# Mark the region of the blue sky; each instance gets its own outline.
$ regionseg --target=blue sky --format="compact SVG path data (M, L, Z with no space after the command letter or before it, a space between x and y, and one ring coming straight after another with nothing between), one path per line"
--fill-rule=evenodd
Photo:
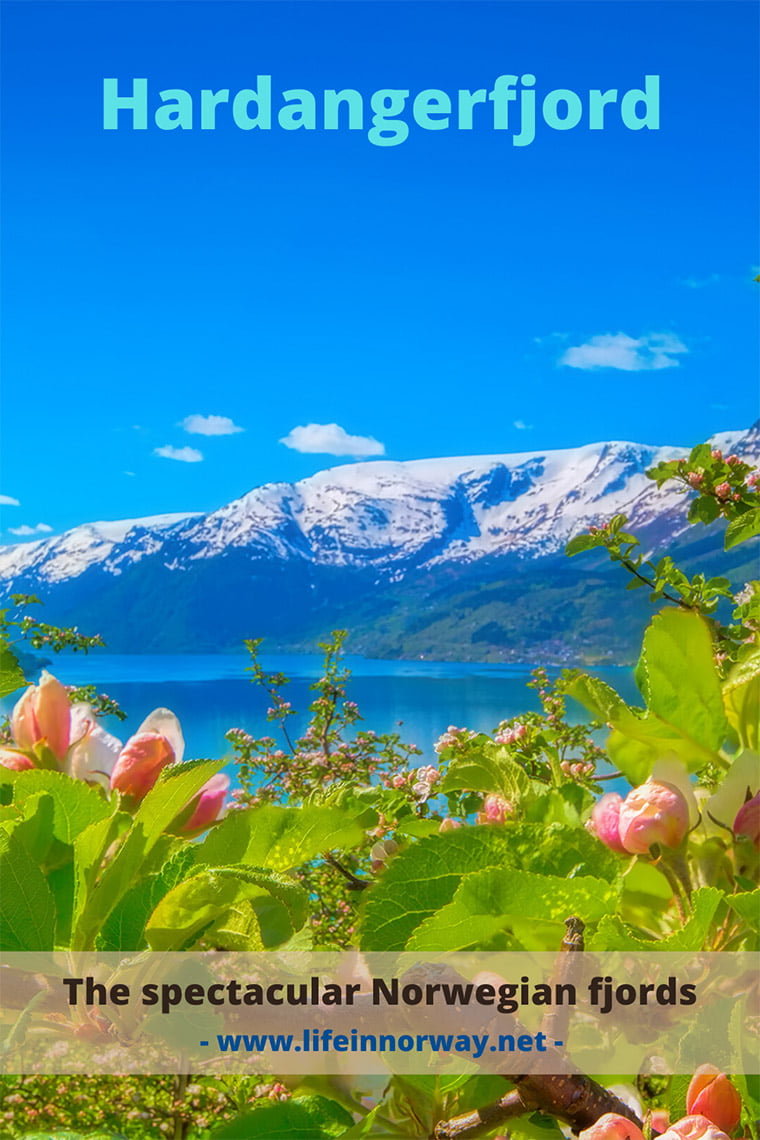
M298 479L326 466L380 453L394 459L554 448L609 438L688 444L716 431L748 424L757 416L756 358L757 5L743 0L593 0L301 2L193 1L6 3L4 7L3 480L3 542L58 531L84 521L213 508L263 482ZM510 135L489 129L413 131L401 146L373 147L363 131L240 131L223 117L217 130L102 130L102 78L148 77L150 90L252 87L258 74L271 75L274 90L352 87L367 95L380 88L490 89L497 75L535 73L537 92L640 87L647 73L661 76L661 129L629 131L616 119L603 131L542 129L531 147L513 147Z

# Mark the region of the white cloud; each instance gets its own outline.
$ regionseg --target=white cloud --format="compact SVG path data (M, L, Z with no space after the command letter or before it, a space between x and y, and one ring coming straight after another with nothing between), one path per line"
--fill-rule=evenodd
M518 419L513 422L513 427L520 431L532 429L532 425L528 424L522 420Z
M204 416L199 414L187 415L180 425L187 433L209 436L221 436L244 432L243 428L235 424L233 420L225 416L213 415Z
M203 460L203 453L194 448L186 446L181 448L176 448L171 445L165 445L154 449L154 454L161 457L185 463L195 463Z
M25 524L15 528L9 528L9 533L19 536L26 537L36 534L47 533L51 533L53 528L47 524L43 523L39 523L34 526L30 526Z
M720 275L715 272L705 277L701 278L692 276L682 279L680 283L686 287L692 289L699 289L707 287L717 283L721 280Z
M385 455L385 448L382 443L371 437L349 435L345 430L336 423L326 424L312 424L294 427L280 442L291 449L304 453L327 454L338 456L364 457Z
M18 500L10 496L0 494L0 505L13 506L19 506L20 504Z
M568 348L560 358L559 363L566 366L586 370L606 368L628 371L659 370L679 366L678 356L687 352L687 348L676 335L668 333L653 333L634 339L623 332L616 334L605 334L592 337L583 344Z

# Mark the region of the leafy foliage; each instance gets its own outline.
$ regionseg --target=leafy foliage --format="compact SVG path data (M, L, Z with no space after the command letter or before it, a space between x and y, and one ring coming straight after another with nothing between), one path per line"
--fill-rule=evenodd
M294 740L286 676L262 668L259 640L248 641L251 679L271 696L268 716L281 740L230 729L240 786L224 819L210 815L188 831L201 797L219 775L223 762L197 759L167 766L135 795L94 769L74 779L70 752L59 756L46 737L30 746L9 734L0 771L0 950L255 950L286 946L357 947L366 950L550 950L558 946L568 914L583 916L589 949L631 951L757 948L757 752L760 739L760 584L751 582L734 598L727 577L688 576L668 556L652 562L621 514L568 544L569 556L602 549L658 607L644 634L635 676L642 704L632 705L596 676L572 670L553 681L542 668L532 676L542 709L500 722L489 735L450 725L435 744L438 763L415 765L420 749L366 728L349 692L342 630L323 643L324 670L314 685L306 730ZM2 1078L1 1109L13 1140L29 1128L69 1128L91 1136L171 1135L177 1140L283 1137L307 1140L428 1136L441 1119L500 1098L505 1088L499 1077L394 1077L368 1108L363 1087L331 1079L196 1078L94 1078L76 1096L56 1078ZM684 461L662 464L648 474L660 485L673 481L695 496L688 511L692 523L725 522L727 550L760 534L757 474L740 458L701 445ZM634 849L600 827L596 804L609 779L630 781L629 805L655 789L682 807L679 826ZM11 694L25 683L13 637L25 638L34 648L87 650L101 641L40 623L27 612L37 599L18 595L0 616L0 691ZM637 1083L646 1108L686 1111L684 1080L650 1077ZM555 1116L532 1112L508 1123L515 1140L560 1140ZM112 699L88 687L67 690L69 702L89 705L93 718L124 715ZM747 1120L758 1105L755 1084L738 1078ZM593 718L583 725L569 722L567 699L582 705Z

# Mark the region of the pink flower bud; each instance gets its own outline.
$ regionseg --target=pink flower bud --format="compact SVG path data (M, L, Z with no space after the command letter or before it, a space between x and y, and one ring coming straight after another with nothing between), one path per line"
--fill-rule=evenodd
M24 751L31 751L39 744L45 745L59 762L64 761L70 740L70 707L68 695L63 685L52 675L43 671L38 685L29 687L14 707L10 720L11 731L16 744Z
M225 775L221 773L210 778L200 790L195 801L195 807L190 817L182 826L180 830L184 834L193 835L205 830L218 818L226 795L230 785L230 779Z
M705 1064L697 1069L687 1090L686 1105L689 1115L700 1115L705 1117L724 1132L729 1133L735 1129L741 1116L741 1099L737 1091L726 1076L713 1065Z
M646 854L655 843L671 848L678 847L689 829L689 809L686 799L679 789L671 784L650 779L646 783L632 790L621 805L619 819L619 839L626 851L635 854Z
M760 472L754 471L747 476L746 482L748 487L755 487L760 481Z
M439 833L445 833L462 827L462 822L448 817L442 820L439 827Z
M717 497L724 500L730 497L732 489L730 484L727 482L723 482L715 487L715 492Z
M34 762L27 756L19 752L4 748L0 750L0 766L12 770L18 771L35 768Z
M619 822L620 813L623 802L622 797L617 793L612 792L604 795L598 800L593 809L591 817L587 825L588 830L593 834L612 851L621 854L627 853L620 839Z
M743 804L736 815L733 826L734 835L740 835L747 836L752 842L756 849L760 849L760 791L754 797Z
M700 471L694 471L688 473L687 480L692 487L697 488L704 482L704 473Z
M650 1113L649 1120L653 1135L658 1135L665 1132L669 1124L669 1114L667 1110L663 1109L655 1109Z
M722 451L719 449L712 449L711 454L712 458L716 460L722 460L723 456L722 455Z
M731 466L738 465L741 461L738 455L731 453L726 459L726 463Z
M396 774L392 779L391 783L393 788L397 789L403 787L406 782L406 777L401 774Z
M637 1125L622 1115L611 1113L605 1113L594 1124L580 1133L579 1140L644 1140L643 1133Z
M155 784L163 768L174 762L174 752L166 738L157 733L147 732L135 735L128 740L118 757L111 776L110 784L111 788L140 801Z
M502 796L498 794L490 794L485 797L483 804L483 811L478 814L477 818L477 822L481 824L500 824L505 822L506 818L514 813L513 805Z
M659 1140L728 1140L727 1135L704 1115L688 1115L671 1125Z

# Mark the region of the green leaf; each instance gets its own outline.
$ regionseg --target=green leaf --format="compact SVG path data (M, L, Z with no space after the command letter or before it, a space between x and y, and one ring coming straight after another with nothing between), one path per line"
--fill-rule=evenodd
M151 914L170 890L188 877L195 870L194 845L184 843L167 861L159 872L148 876L127 892L111 912L97 938L97 949L107 951L136 951L146 948L145 928Z
M90 825L109 816L112 809L99 790L58 771L40 770L25 770L17 773L13 782L14 790L14 802L23 807L28 798L49 792L53 801L52 835L68 846Z
M24 1140L124 1140L123 1134L119 1134L100 1132L94 1133L89 1131L86 1135L78 1132L66 1131L45 1132L24 1133Z
M737 734L742 747L756 751L760 750L760 649L755 649L745 659L733 667L723 686L723 698L726 717Z
M284 942L303 926L308 913L308 896L305 890L291 878L272 871L242 867L224 867L204 870L181 883L168 892L153 912L146 926L146 938L152 949L167 951L189 948L202 933L214 947L233 950L252 950L269 949Z
M725 532L724 541L724 548L727 550L760 534L760 508L755 507L748 510L729 522Z
M692 501L689 507L688 516L688 520L692 523L701 522L708 525L717 519L720 514L720 507L717 501L710 496L699 496Z
M56 945L61 947L70 945L73 911L74 889L74 866L72 862L68 862L54 869L47 874L47 882L54 899L56 915L56 930L55 939Z
M0 898L0 952L33 951L48 951L54 948L56 915L54 900L42 872L17 834L0 832L0 880L2 887Z
M656 482L658 487L678 473L679 467L679 463L676 459L675 461L663 461L646 471L646 476Z
M330 1140L343 1135L353 1124L353 1117L334 1100L319 1096L309 1096L272 1104L258 1106L253 1111L222 1126L212 1133L212 1140L294 1140Z
M368 896L365 904L361 943L363 949L402 949L420 922L451 901L464 874L490 867L500 867L505 875L527 872L537 875L551 875L574 881L580 876L592 876L609 884L616 884L621 871L621 861L582 828L562 822L538 822L475 827L436 836L414 845L394 858Z
M692 1079L691 1075L674 1075L671 1079L668 1091L669 1097L669 1111L671 1120L679 1120L687 1115L686 1098L688 1089Z
M581 674L568 674L563 681L564 691L613 728L606 746L611 760L633 784L640 784L650 776L656 759L673 752L692 772L718 760L716 754L730 730L724 713L720 682L713 660L710 633L706 623L695 613L669 609L656 616L645 635L644 649L637 670L637 681L651 707L645 711L628 706L611 687L596 678Z
M692 894L692 913L680 930L656 940L642 938L616 915L609 915L601 920L596 932L588 941L587 949L606 952L621 951L653 952L686 951L690 952L704 949L709 929L718 907L725 898L722 891L714 887L702 887Z
M528 924L521 922L521 930L530 930L536 937L525 944L526 933L522 935L523 949L544 949L547 932L551 945L559 941L562 924L569 915L577 915L587 923L593 923L615 908L620 892L611 885L593 877L579 877L572 880L526 872L516 873L500 866L473 873L464 877L451 902L424 921L413 933L406 945L407 950L454 951L485 946L496 933L515 927L515 920L531 920ZM542 924L552 924L558 929L546 932Z
M568 672L563 675L561 683L562 691L585 707L595 718L605 723L632 711L613 688L598 678L585 674Z
M529 1116L524 1116L511 1121L509 1131L510 1140L562 1140L564 1134L558 1121L554 1118L537 1112Z
M21 666L16 655L4 638L0 638L0 698L6 697L23 687L28 683Z
M377 884L366 892L359 945L366 951L403 950L417 926L451 900L463 876L468 873L504 863L506 858L508 828L483 826L466 828L421 840L396 856L389 864Z
M410 836L416 838L424 838L438 833L440 829L441 819L425 818L421 818L411 815L400 820L394 830L396 834Z
M710 465L712 457L712 445L708 443L702 443L697 445L692 449L688 458L687 464L689 468L701 467L705 467ZM676 460L676 468L678 468L678 464Z
M583 814L593 806L594 796L578 784L567 782L560 787L544 790L529 804L525 814L527 820L545 825L556 823L573 825L577 827Z
M497 746L484 737L480 749L475 741L465 757L452 759L440 789L442 793L460 790L501 793L512 802L518 801L530 789L530 780L524 771L510 756L506 748Z
M726 896L726 903L756 932L760 930L760 888L751 891Z
M74 841L74 892L72 926L74 941L73 948L78 948L78 927L89 898L90 892L94 886L105 853L117 838L124 827L130 825L132 819L125 813L117 813L116 815L97 821L85 829Z
M714 647L710 627L698 613L667 607L653 618L645 634L642 653L636 672L636 681L646 701L649 711L677 729L684 737L695 741L704 749L715 753L725 741L728 728L724 712L720 679L714 659Z
M191 799L209 779L223 767L224 761L196 761L174 766L164 771L156 784L145 797L119 850L103 872L99 882L91 890L76 925L73 948L83 950L91 947L98 932L103 926L107 917L126 892L140 876L142 868L160 837Z
M26 798L23 804L23 821L16 825L16 833L22 840L34 861L39 864L43 863L53 841L54 798L48 793L41 792Z
M565 551L566 556L571 557L597 547L603 544L603 536L599 535L585 534L581 534L573 538L566 544Z
M312 806L296 808L268 805L263 807L232 812L204 839L197 852L197 862L212 865L228 865L234 863L245 863L274 870L287 870L314 858L324 851L339 848L346 849L357 845L364 840L364 831L351 816L334 807Z

